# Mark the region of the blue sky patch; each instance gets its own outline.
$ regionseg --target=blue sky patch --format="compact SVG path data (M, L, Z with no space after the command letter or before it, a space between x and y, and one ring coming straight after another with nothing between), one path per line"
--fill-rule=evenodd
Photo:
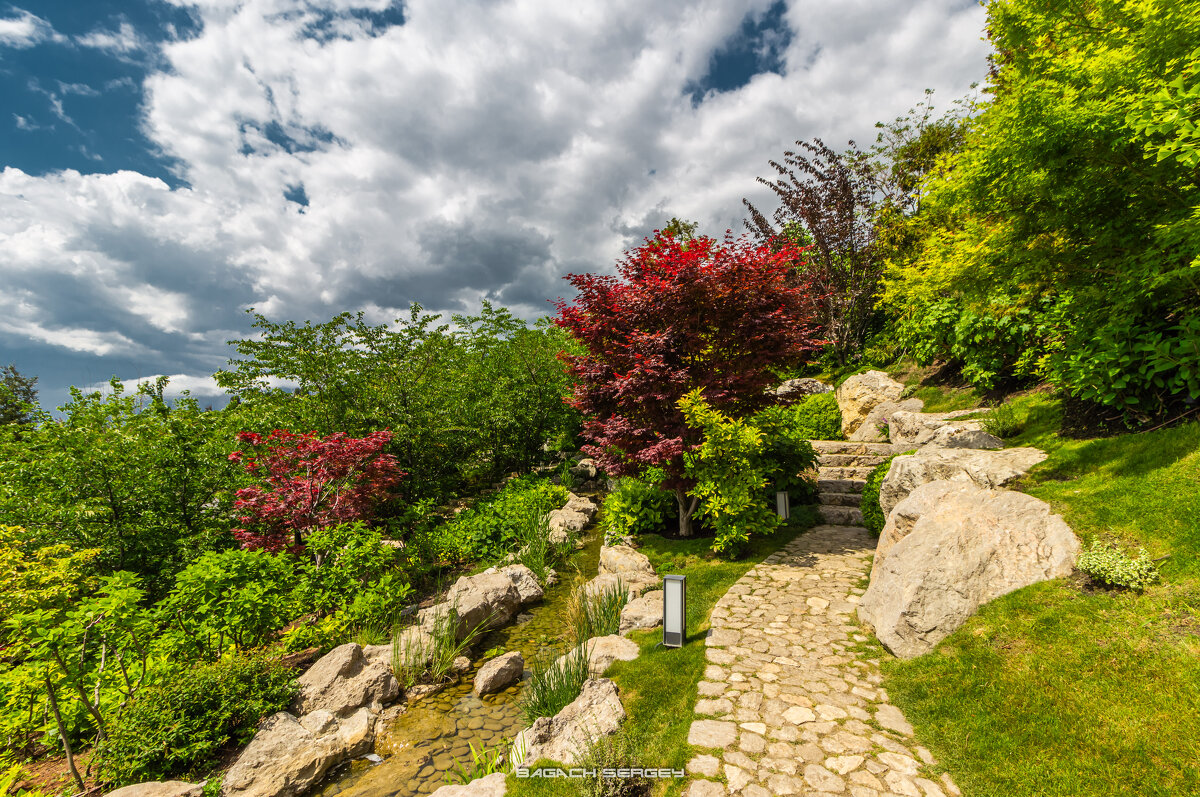
M727 40L711 57L707 74L698 82L689 87L693 106L698 105L710 91L721 93L736 90L748 84L755 75L767 72L783 74L784 66L783 57L793 36L784 18L787 7L785 0L778 0L762 15L747 15L736 33Z

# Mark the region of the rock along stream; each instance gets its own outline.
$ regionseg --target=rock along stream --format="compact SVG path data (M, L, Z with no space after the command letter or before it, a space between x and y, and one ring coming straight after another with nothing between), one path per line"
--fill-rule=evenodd
M337 769L313 793L314 797L412 797L430 793L448 782L445 778L458 761L470 766L471 748L503 749L524 725L517 703L521 683L499 693L478 698L472 691L474 676L485 660L478 658L459 682L416 702L389 723L377 737L376 753L385 757L378 763L361 757ZM526 676L533 661L559 655L567 646L566 608L574 587L596 574L603 535L594 531L585 541L585 547L573 555L559 573L560 582L546 590L543 600L529 608L514 624L487 634L474 648L479 653L494 648L520 651L526 662Z

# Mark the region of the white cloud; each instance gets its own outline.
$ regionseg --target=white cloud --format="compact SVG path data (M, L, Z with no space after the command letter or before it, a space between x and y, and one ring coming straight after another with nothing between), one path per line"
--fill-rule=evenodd
M177 397L186 392L195 397L213 397L225 395L225 391L219 387L211 375L192 375L179 373L166 376L168 380L163 395L169 397ZM129 393L135 392L141 384L154 384L161 375L156 374L128 379L119 380L124 392ZM110 382L98 382L81 388L86 392L99 392L106 394L113 392ZM294 389L298 384L287 380L269 379L268 387Z
M432 309L468 310L489 296L529 316L551 310L545 300L566 292L565 272L608 269L624 250L673 214L696 220L710 234L741 230L742 196L769 207L773 195L755 182L794 140L819 136L837 147L853 136L870 144L874 121L895 118L933 88L945 104L986 75L983 9L962 0L793 0L786 16L793 33L783 75L760 74L744 87L692 104L689 87L704 76L712 55L751 12L765 12L771 0L673 2L518 0L509 3L412 0L404 5L405 24L384 30L346 12L350 9L384 10L387 0L173 0L192 7L204 25L200 35L160 44L161 65L145 79L144 133L175 165L184 188L131 172L85 175L68 170L35 178L11 167L0 174L0 280L24 292L34 317L48 329L87 328L98 334L90 350L135 340L158 358L155 370L194 373L223 364L227 331L246 328L242 308L252 306L275 317L325 319L340 310L366 308L385 318L417 299ZM127 54L140 40L126 27L89 34L88 45ZM284 199L302 185L308 206Z
M132 25L126 21L122 21L116 30L95 29L87 34L75 38L75 42L81 46L105 51L116 54L128 54L143 49L144 43Z
M62 42L66 38L57 33L47 21L23 9L14 8L15 16L0 18L0 45L21 49L31 47L46 41Z

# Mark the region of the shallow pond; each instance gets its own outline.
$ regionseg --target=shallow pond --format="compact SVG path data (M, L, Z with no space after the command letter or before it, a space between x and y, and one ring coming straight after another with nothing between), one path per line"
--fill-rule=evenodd
M479 698L471 691L475 674L484 661L481 656L460 681L411 705L408 710L391 721L378 736L375 753L384 759L377 763L363 757L341 766L313 793L319 797L411 797L430 793L447 783L446 773L454 769L456 761L470 767L471 748L506 749L508 743L525 725L519 710L520 683L500 693ZM526 662L526 678L532 661L540 657L546 659L564 653L569 639L565 612L573 588L596 573L603 534L594 532L559 572L559 583L548 589L542 601L527 607L514 624L488 634L474 648L476 656L494 648L520 651Z

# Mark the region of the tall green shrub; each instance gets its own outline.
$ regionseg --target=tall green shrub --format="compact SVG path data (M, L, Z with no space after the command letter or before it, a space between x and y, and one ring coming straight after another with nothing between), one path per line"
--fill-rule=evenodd
M99 774L103 782L119 785L175 778L180 776L203 777L217 762L217 755L226 745L248 743L261 719L288 706L296 694L295 671L267 659L237 656L212 665L178 670L168 682L143 690L113 725L107 741L98 749Z

